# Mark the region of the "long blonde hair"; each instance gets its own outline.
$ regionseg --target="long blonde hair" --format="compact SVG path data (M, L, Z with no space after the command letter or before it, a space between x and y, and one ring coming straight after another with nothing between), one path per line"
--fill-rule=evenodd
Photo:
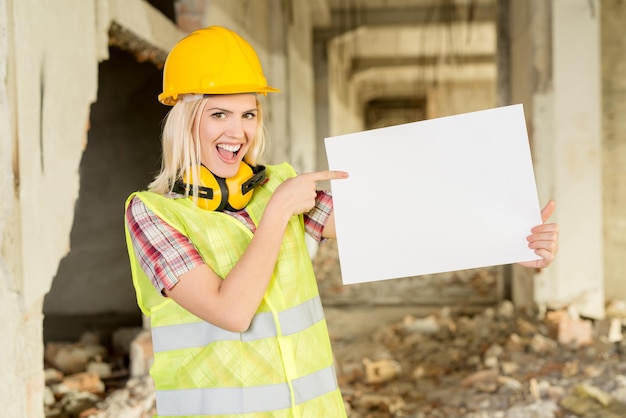
M148 187L150 191L161 194L166 194L172 191L175 182L184 178L189 174L194 178L200 178L198 168L201 163L201 153L199 135L200 118L208 97L197 100L189 101L179 100L172 108L166 117L162 133L162 159L160 171ZM264 128L262 105L257 96L256 100L258 125L255 139L243 159L251 166L258 165L266 146L266 136ZM195 201L197 197L197 184L191 190ZM189 194L190 190L187 190L185 194Z

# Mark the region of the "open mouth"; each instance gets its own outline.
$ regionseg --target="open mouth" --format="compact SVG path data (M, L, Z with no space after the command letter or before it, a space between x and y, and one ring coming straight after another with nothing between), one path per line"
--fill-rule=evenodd
M216 148L220 157L226 161L232 161L236 160L239 152L242 146L240 143L235 145L231 144L218 144Z

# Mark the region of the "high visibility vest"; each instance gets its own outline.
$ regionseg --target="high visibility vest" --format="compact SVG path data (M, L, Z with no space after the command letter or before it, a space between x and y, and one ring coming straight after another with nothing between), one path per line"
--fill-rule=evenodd
M294 418L347 417L337 382L329 337L311 261L305 244L303 216L293 216L286 230L271 282L248 330L242 333L227 331L198 318L158 292L139 265L127 229L126 233L135 290L139 307L151 320L154 360L150 373L156 385L157 416L194 418L205 417L257 417ZM223 279L245 251L253 235L247 227L230 215L198 208L190 198L173 199L149 192L137 192L128 197L137 196L160 218L192 240L205 262ZM268 182L256 188L247 209L253 221L257 224L273 191L287 178L295 175L293 168L287 164L267 167Z

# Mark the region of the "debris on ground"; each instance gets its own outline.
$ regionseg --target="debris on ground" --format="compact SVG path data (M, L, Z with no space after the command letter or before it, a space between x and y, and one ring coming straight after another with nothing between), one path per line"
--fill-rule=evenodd
M385 325L372 334L350 339L345 345L359 346L358 353L368 352L367 356L350 357L350 350L338 350L343 354L337 357L338 379L352 418L414 417L463 417L472 418L557 417L614 418L626 416L626 362L623 341L614 342L596 333L601 327L593 327L594 335L589 340L586 326L578 327L580 334L573 339L568 328L567 344L559 341L558 327L554 327L552 314L540 319L527 318L515 313L507 300L474 316L451 316L446 313L420 318L407 315L396 322ZM48 392L46 398L47 418L142 418L151 416L154 408L154 395L150 377L125 375L125 384L112 391L105 388L107 382L112 382L112 365L101 367L107 362L100 348L77 346L64 348L71 353L57 356L65 360L62 365L75 373L67 375L54 367L46 370ZM85 371L76 372L74 363L68 360L74 356L83 361L85 351L98 354L85 363ZM336 337L333 344L342 345L341 337ZM564 310L554 315L568 315ZM144 334L139 333L137 339L143 338Z
M352 332L331 332L339 382L350 418L575 418L614 418L626 416L626 346L623 335L626 318L626 302L612 300L607 306L605 319L597 320L582 317L571 307L547 311L540 315L519 312L508 299L466 311L450 306L443 306L426 314L418 307L405 307L403 313L367 332L359 332L356 326ZM46 418L148 418L154 414L154 386L147 374L151 361L150 333L140 329L120 329L106 345L96 334L86 333L77 343L49 342L45 349L46 377ZM477 280L492 280L482 273L470 282L476 285ZM323 289L336 289L335 285L324 283ZM346 312L355 306L343 306Z

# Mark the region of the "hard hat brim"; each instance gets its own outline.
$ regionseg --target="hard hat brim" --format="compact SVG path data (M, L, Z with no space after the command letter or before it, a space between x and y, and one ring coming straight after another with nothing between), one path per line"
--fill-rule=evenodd
M223 86L209 89L205 89L205 91L181 92L176 93L165 91L157 96L160 103L167 105L172 106L179 100L182 95L187 94L214 95L253 93L267 95L267 93L281 92L281 90L270 86L260 88L257 86Z

